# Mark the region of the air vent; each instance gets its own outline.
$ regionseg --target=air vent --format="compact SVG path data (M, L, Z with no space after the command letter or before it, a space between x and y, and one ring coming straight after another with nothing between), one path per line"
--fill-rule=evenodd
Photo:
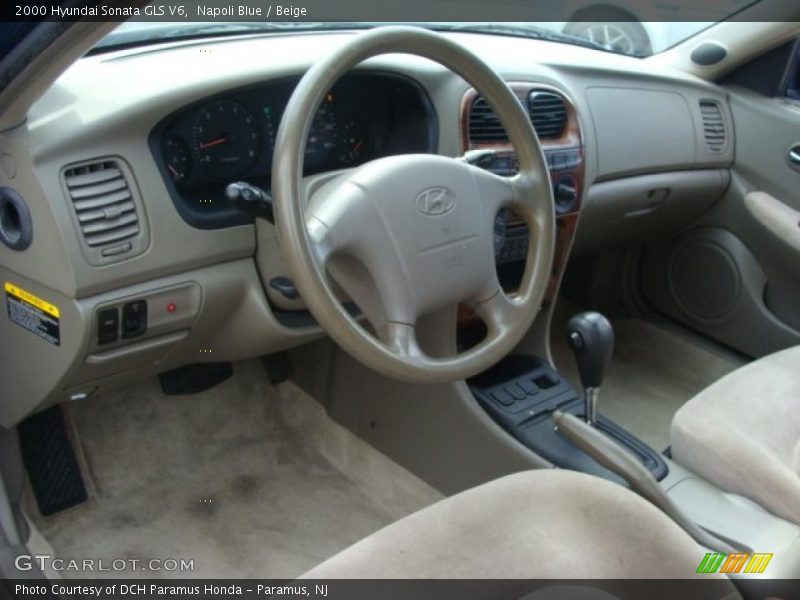
M564 99L553 93L538 91L532 91L528 99L528 104L531 121L540 139L551 139L561 137L567 122L567 111Z
M469 117L469 135L471 143L504 143L508 142L508 137L503 126L494 112L487 102L482 97L478 97L472 104Z
M528 97L528 111L535 130L540 139L553 139L561 136L567 121L567 111L564 99L554 93L533 90ZM508 143L508 137L503 126L490 106L481 96L474 100L470 109L469 120L469 138L471 143L483 144L492 143Z
M137 237L140 233L139 220L136 207L129 184L121 167L117 161L109 160L67 169L64 173L64 179L84 240L89 248L101 248L113 246L115 255L122 254L131 250L131 244L124 245L125 241ZM102 256L110 256L105 251Z
M714 153L722 153L726 144L726 132L724 119L718 102L707 100L701 100L699 104L703 123L704 137L709 152Z

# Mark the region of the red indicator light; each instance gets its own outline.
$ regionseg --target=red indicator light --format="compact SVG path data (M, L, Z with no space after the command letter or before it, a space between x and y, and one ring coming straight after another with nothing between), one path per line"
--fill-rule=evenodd
M171 303L168 303L166 308L167 312L171 313L175 312L176 308L176 307L175 303L169 302Z

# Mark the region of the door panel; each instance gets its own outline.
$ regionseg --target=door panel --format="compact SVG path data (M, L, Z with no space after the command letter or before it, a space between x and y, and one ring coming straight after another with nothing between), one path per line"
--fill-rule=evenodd
M747 355L757 357L800 343L800 169L789 154L800 145L800 103L784 98L769 98L740 87L731 87L729 91L734 127L736 152L730 186L721 200L689 227L676 236L645 251L642 280L645 296L657 309Z

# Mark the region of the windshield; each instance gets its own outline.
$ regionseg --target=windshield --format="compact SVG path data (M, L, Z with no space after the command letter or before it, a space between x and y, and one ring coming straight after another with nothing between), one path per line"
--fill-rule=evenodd
M598 5L593 10L591 2L584 2L571 14L564 14L564 21L514 22L401 22L441 31L461 31L532 38L583 46L603 51L639 57L647 57L676 45L718 22L729 18L755 2L751 0L716 0L708 3L716 9L700 11L685 0L675 0L676 4L662 3L667 15L662 21L637 20L632 12L616 6L609 14L609 5ZM184 40L213 36L255 34L292 31L360 29L389 24L388 22L349 22L272 21L156 22L144 20L123 23L98 43L93 52L152 43ZM615 21L598 19L610 15L615 15L623 20ZM681 16L687 20L677 21L673 19Z

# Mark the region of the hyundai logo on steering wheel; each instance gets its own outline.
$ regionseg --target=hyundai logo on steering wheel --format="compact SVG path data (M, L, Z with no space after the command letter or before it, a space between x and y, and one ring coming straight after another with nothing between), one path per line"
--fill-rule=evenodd
M452 191L444 187L432 187L424 190L417 195L416 202L418 210L425 215L434 216L438 216L446 214L454 208L456 199Z

